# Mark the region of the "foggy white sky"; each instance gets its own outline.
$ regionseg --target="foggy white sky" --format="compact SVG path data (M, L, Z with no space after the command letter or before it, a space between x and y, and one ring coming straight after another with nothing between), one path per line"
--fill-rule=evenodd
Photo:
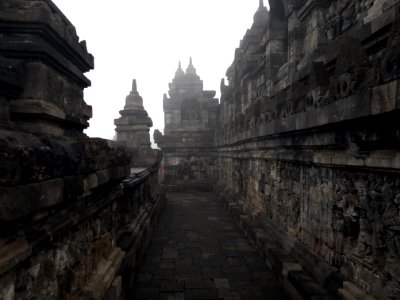
M119 117L119 110L123 109L126 95L130 92L132 79L136 77L139 92L143 98L145 108L155 124L150 133L152 138L154 129L164 130L164 124L162 102L163 94L168 92L168 84L172 79L177 68L178 60L182 60L182 68L186 69L190 56L193 56L193 63L204 84L205 89L216 90L219 98L219 82L232 62L235 50L246 31L252 24L253 15L258 8L259 0L116 0L112 1L100 0L52 0L74 25L81 40L86 40L89 52L95 56L95 70L85 74L92 81L92 86L85 90L85 101L93 107L93 117L90 121L90 127L86 132L89 136L112 139L115 133L114 119Z

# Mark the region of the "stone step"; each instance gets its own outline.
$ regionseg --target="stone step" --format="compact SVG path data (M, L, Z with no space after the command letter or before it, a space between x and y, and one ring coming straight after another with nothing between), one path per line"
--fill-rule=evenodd
M349 295L353 298L359 300L373 300L374 298L366 293L365 291L357 286L353 283L349 281L344 281L343 284L343 292L347 292L344 294Z
M338 297L339 295L340 299L345 300L357 300L357 298L353 297L353 295L346 290L344 289L339 289L338 292Z
M104 299L105 295L107 294L109 289L111 288L114 281L122 263L126 253L119 248L114 248L111 254L107 259L100 262L97 267L95 271L87 284L83 289L79 299Z
M105 299L110 300L120 300L122 296L122 278L121 276L117 276L112 283L111 287L109 289L105 298Z
M328 291L317 283L307 274L303 271L289 271L288 274L287 282L294 288L291 290L298 294L293 298L295 298L315 300L332 300L336 298L332 295L330 295Z

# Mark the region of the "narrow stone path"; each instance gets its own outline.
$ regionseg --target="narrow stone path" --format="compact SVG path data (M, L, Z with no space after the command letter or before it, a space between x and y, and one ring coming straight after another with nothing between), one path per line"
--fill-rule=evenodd
M242 232L234 222L232 218L219 202L213 199L213 193L168 193L165 209L159 220L147 254L144 259L134 287L134 299L243 299L247 300L264 299L288 299L273 276L266 268L265 263L256 250L251 246Z

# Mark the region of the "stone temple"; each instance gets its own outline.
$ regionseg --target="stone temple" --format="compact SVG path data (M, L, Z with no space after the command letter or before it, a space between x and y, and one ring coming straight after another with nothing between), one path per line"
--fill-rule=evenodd
M116 124L116 142L120 145L130 150L132 157L132 166L138 167L151 166L155 161L157 157L157 151L151 149L150 135L149 134L150 129L153 125L152 121L143 106L143 100L138 92L135 78L132 82L132 89L130 93L126 98L126 103L123 110L120 111L121 117L113 122Z
M161 152L151 149L149 132L152 122L145 109L135 80L116 124L116 141L89 138L83 132L92 116L92 108L84 102L83 90L92 84L83 74L94 68L94 59L76 33L75 27L51 0L2 0L0 8L0 299L346 299L400 299L400 76L400 0L268 0L268 7L260 0L253 21L234 53L234 59L220 84L221 97L217 100L215 91L206 91L191 59L185 71L179 66L163 100L165 123L164 131L155 130L154 139Z
M211 184L212 175L215 170L211 168L215 160L213 156L214 151L213 147L213 143L215 132L217 126L218 106L218 99L214 98L216 93L215 91L203 91L203 82L197 74L191 59L185 73L180 64L172 81L169 85L169 97L164 95L163 103L165 118L164 136L159 131L155 131L154 138L158 146L163 150L165 170L165 177L166 185L169 181L174 184L188 185L207 186Z

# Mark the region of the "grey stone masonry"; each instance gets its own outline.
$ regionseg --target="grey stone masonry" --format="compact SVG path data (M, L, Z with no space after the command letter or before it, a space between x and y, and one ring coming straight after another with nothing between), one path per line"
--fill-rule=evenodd
M92 107L86 104L83 98L83 89L89 86L90 82L83 74L94 68L94 57L86 50L86 41L79 41L75 28L56 6L50 1L43 0L39 1L12 0L0 2L0 60L5 61L2 57L8 60L9 65L18 80L18 84L22 88L19 94L7 100L10 119L18 130L30 133L47 134L57 136L83 136L83 130L89 126L88 121L92 116Z
M93 68L93 56L88 53L84 41L80 41L73 26L51 0L1 0L0 5L0 300L37 299L121 299L131 283L139 262L148 242L163 199L158 180L158 164L138 171L131 172L131 156L127 150L110 141L96 138L88 138L83 132L91 115L91 109L83 99L83 90L91 83L83 74Z
M366 299L373 296L379 299L400 299L400 159L399 93L400 89L400 2L396 0L363 1L353 0L326 1L312 0L269 0L269 12L261 1L252 26L245 35L227 72L228 83L222 82L219 126L216 134L217 162L217 188L224 199L241 208L251 220L255 220L280 244L280 249L266 252L272 266L281 261L280 257L287 257L300 264L302 271L291 270L284 280L293 293L308 298L312 289L305 289L304 281L312 286L318 285L345 299ZM252 223L245 221L247 231L254 232Z

